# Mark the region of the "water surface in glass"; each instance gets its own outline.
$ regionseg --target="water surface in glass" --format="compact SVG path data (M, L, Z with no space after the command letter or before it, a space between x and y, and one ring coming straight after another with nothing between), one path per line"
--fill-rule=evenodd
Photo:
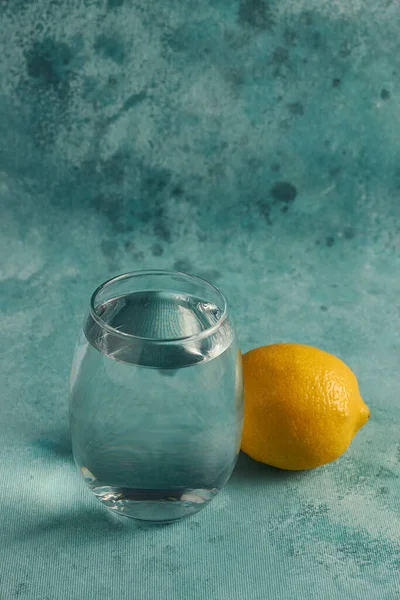
M78 342L71 378L70 420L74 455L88 486L106 506L123 515L154 521L169 521L193 514L208 504L226 482L232 471L238 454L242 425L242 388L241 357L232 328L228 320L225 300L220 292L202 280L185 275L162 272L149 272L122 276L100 288L92 297L92 307Z

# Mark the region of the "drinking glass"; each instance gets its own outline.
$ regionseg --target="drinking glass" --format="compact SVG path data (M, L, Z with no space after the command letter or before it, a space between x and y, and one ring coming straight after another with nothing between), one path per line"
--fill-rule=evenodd
M206 506L226 483L234 467L240 447L243 413L242 357L229 318L226 298L216 287L197 277L182 273L165 271L140 271L118 276L100 285L92 295L88 314L76 347L71 376L70 421L74 458L89 488L104 505L118 514L146 521L172 521L194 514Z

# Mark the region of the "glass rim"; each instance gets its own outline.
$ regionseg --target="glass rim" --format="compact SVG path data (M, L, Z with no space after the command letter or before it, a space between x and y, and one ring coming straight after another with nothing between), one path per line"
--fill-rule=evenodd
M205 279L198 276L189 274L181 271L156 269L147 269L127 272L110 278L98 286L91 295L89 311L91 316L98 325L110 333L124 339L139 340L146 343L161 344L185 342L206 338L218 331L226 320L228 313L228 303L226 297L220 289ZM177 275L189 281L200 282L215 291L220 297L222 301L222 312L216 323L198 333L186 336L171 338L148 338L124 332L113 327L106 323L96 312L95 301L98 296L101 292L115 283L133 278L144 276L175 276Z

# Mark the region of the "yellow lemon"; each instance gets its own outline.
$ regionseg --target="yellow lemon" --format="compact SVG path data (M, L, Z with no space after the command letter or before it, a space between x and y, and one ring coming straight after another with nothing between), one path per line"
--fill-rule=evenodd
M257 348L243 356L245 401L242 450L255 460L283 469L294 470L310 469L335 460L346 450L355 434L368 420L370 413L360 394L356 377L349 367L335 356L314 347L297 344L276 344Z

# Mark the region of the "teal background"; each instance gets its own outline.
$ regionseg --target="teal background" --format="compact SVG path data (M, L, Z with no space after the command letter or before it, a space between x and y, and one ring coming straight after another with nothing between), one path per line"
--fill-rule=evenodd
M394 600L400 597L400 442L399 438L400 248L399 4L390 0L218 0L158 0L0 0L0 122L1 282L0 513L0 600L206 599L225 600ZM295 341L315 345L338 355L354 369L372 416L341 460L311 472L287 473L260 465L243 456L228 486L205 511L184 522L156 529L115 519L87 491L72 462L67 421L68 378L74 345L91 292L100 282L117 273L142 268L175 268L202 275L220 286L230 300L243 351L274 341Z

